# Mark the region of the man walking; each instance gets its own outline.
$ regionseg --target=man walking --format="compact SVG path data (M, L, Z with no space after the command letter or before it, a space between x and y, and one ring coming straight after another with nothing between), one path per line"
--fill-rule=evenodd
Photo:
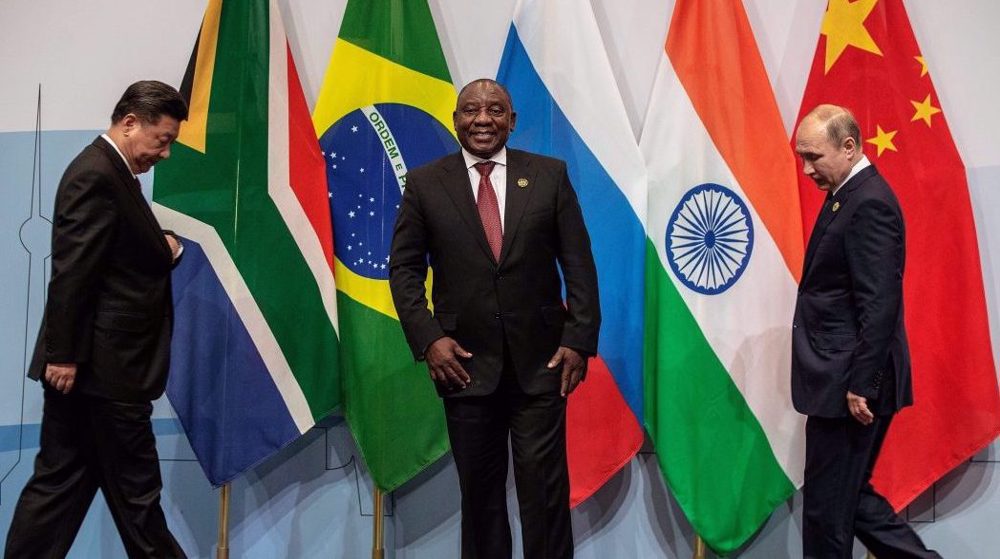
M807 416L803 519L803 554L808 559L850 559L855 535L879 559L940 557L925 547L919 537L872 487L870 478L884 438L895 412L912 404L909 352L904 324L902 288L905 259L905 228L900 206L891 188L861 151L859 126L852 114L842 107L821 104L804 117L797 130L795 150L803 161L803 171L828 195L808 243L793 322L792 395L796 410Z
M89 144L67 167L56 193L52 241L52 270L43 320L29 372L30 378L41 381L45 392L40 447L32 475L18 501L7 538L5 556L10 559L65 558L98 489L102 490L129 557L185 557L168 528L159 502L162 484L151 421L152 401L163 393L167 376L172 325L171 270L182 250L175 236L162 232L141 192L137 176L168 156L187 112L187 104L175 89L158 81L141 81L129 86L114 109L109 130Z

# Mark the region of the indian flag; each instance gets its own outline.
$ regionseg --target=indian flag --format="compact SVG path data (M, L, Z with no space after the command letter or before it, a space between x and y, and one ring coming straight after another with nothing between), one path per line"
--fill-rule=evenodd
M645 355L645 421L669 486L697 533L716 551L727 554L742 545L801 484L804 458L804 419L792 409L789 385L791 326L803 247L795 163L773 94L741 1L677 0L640 142L649 174L648 196Z
M183 124L170 158L156 167L153 192L154 210L160 223L184 237L184 256L173 274L175 318L168 396L211 483L224 484L300 436L339 404L338 354L330 224L323 163L275 0L211 0L208 5L182 89L189 100L191 118Z
M405 340L392 302L388 283L390 243L407 171L459 149L451 125L456 95L426 0L350 0L313 114L315 133L319 136L327 175L329 206L332 213L337 297L342 336L341 355L345 416L376 485L386 491L397 488L447 451L448 443L442 406L423 363L415 363Z

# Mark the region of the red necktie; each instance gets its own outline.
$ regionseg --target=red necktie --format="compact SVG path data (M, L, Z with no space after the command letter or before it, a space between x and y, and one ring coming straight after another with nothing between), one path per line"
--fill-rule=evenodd
M487 239L496 261L499 262L502 244L502 228L498 200L489 176L496 164L494 161L484 161L474 164L480 175L480 179L478 187L477 204L479 213Z

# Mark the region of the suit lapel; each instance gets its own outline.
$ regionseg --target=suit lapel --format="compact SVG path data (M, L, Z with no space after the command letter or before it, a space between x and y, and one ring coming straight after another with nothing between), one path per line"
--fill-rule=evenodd
M503 241L500 259L502 263L509 253L528 202L535 188L532 188L536 172L531 163L531 159L522 152L508 148L507 152L506 189Z
M803 280L804 280L810 268L816 247L830 222L835 214L832 210L832 202L828 197L821 206L821 210L815 222L813 230L810 236L805 255L803 266Z
M853 177L839 190L837 194L829 203L825 202L816 222L808 244L804 261L802 279L805 280L811 268L817 247L822 237L830 225L838 216L844 213L844 209L853 193L863 182L876 173L874 166L868 166Z
M99 137L93 143L108 159L115 171L114 177L119 186L125 193L125 198L131 202L131 209L141 215L141 219L148 227L144 228L146 233L150 234L150 240L169 255L171 251L164 237L162 231L141 191L141 187L137 178L133 177L130 170L116 150L103 138Z
M493 254L486 237L471 188L468 169L466 169L463 154L459 152L447 160L442 166L443 174L442 181L446 192L451 199L461 217L487 257L493 260Z

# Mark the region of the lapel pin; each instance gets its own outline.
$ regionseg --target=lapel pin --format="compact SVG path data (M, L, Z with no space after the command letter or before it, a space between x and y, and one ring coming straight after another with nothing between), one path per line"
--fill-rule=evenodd
M525 178L518 178L517 183L518 187L523 188L527 187L529 183L529 181Z
M840 203L835 201L832 207L832 212L836 212L838 211L840 207Z

